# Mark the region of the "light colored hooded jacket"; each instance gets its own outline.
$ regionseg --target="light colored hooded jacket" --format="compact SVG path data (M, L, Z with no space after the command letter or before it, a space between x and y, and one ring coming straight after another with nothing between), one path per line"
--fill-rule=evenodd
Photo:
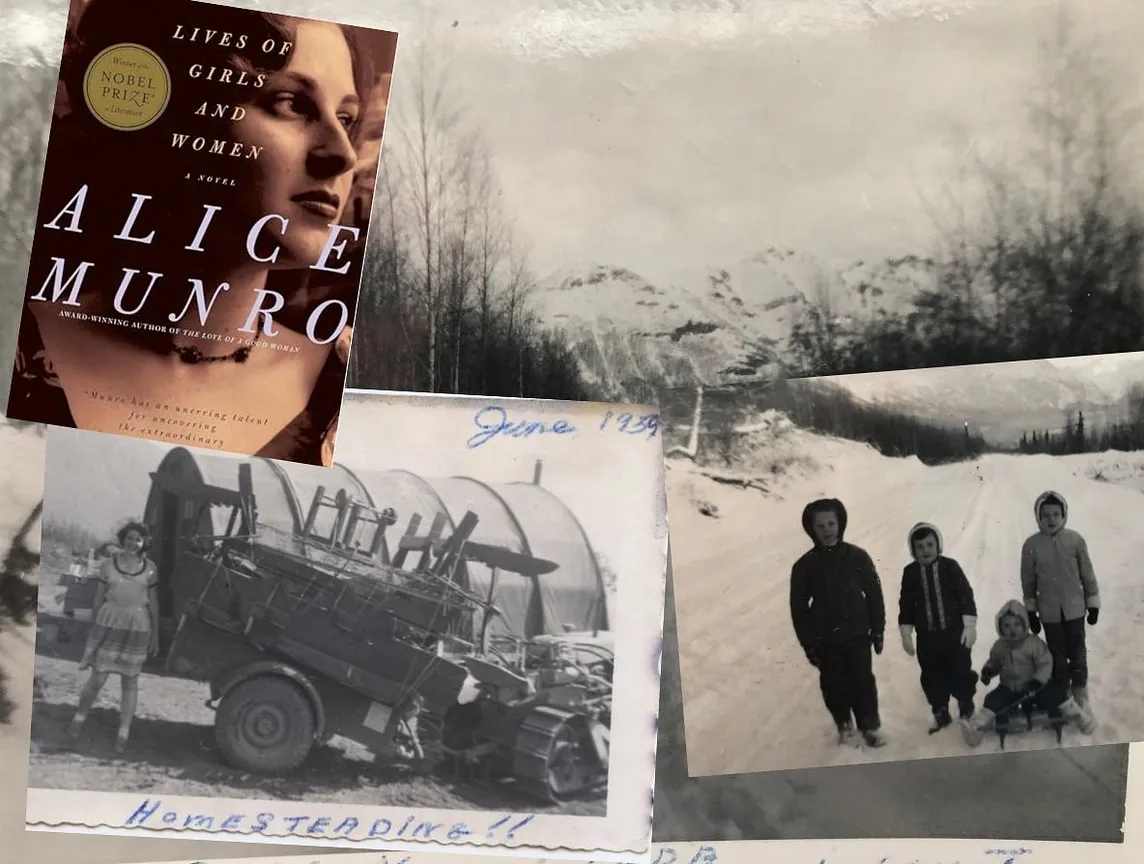
M1067 501L1058 492L1046 491L1036 498L1033 515L1039 520L1040 505L1051 495L1062 501L1064 521L1060 530L1051 535L1039 530L1025 541L1021 554L1021 583L1026 610L1038 613L1042 622L1055 623L1077 619L1084 616L1088 608L1099 608L1100 604L1098 585L1085 540L1078 532L1067 528L1068 508Z
M1053 659L1047 644L1029 631L1029 619L1027 611L1021 601L1011 600L1004 604L995 616L995 625L999 638L991 648L986 667L999 677L1000 684L1012 691L1019 693L1026 689L1034 680L1043 686L1050 680L1053 668ZM1016 615L1024 622L1026 635L1021 641L1010 641L1001 636L1001 618L1010 613Z

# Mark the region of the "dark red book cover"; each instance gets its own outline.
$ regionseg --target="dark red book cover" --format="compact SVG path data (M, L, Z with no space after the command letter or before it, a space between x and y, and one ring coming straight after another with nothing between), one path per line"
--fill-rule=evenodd
M331 464L396 48L396 33L184 0L73 0L68 22L7 412L10 418L310 464Z

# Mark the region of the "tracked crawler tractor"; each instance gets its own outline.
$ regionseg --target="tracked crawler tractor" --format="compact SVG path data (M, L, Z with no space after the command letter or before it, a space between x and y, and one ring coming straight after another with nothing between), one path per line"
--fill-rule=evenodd
M583 634L533 639L515 643L504 640L484 657L468 657L465 664L479 684L477 699L453 706L446 715L443 733L443 748L457 769L492 781L511 776L528 793L560 802L601 788L606 784L609 753L613 651L610 641Z

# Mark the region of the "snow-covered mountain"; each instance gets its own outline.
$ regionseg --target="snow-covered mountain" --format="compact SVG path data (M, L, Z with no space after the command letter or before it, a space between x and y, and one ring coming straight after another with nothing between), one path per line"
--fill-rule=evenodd
M840 317L873 311L914 293L932 279L933 262L915 257L889 260L875 264L859 261L843 267L834 267L789 249L772 248L732 266L685 274L664 284L654 284L625 267L597 264L568 268L549 277L536 297L537 312L544 322L565 332L575 349L586 382L603 394L635 396L649 388L738 383L766 378L792 324L809 304L827 304Z
M1111 396L1118 399L1124 398L1132 389L1144 386L1144 351L1057 359L1050 360L1053 365L1063 369L1073 371L1100 387Z
M1096 362L1035 360L1030 361L841 376L826 379L842 386L864 401L883 403L936 422L957 426L966 422L994 441L1009 443L1027 431L1063 428L1069 416L1083 411L1089 428L1116 417L1122 403L1127 375L1091 374L1089 367ZM1140 354L1137 366L1144 367L1144 354Z

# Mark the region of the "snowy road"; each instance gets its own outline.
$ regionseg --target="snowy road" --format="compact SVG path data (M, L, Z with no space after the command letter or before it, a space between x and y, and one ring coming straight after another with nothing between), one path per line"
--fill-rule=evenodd
M668 476L689 774L716 774L997 752L992 737L977 752L966 749L956 726L930 737L927 733L931 713L921 693L917 661L903 652L895 625L901 570L908 561L905 534L916 521L934 521L946 536L946 553L961 563L973 585L981 617L973 664L979 669L995 636L992 616L1005 600L1020 597L1019 556L1022 541L1036 529L1031 506L1038 493L1051 487L1067 497L1070 507L1069 525L1087 538L1102 593L1102 618L1088 631L1091 700L1102 725L1088 739L1067 728L1064 745L1111 743L1144 739L1144 603L1144 496L1139 491L1087 479L1085 457L988 456L978 462L928 468L913 460L888 460L855 443L818 440L813 453L824 467L784 488L780 499L718 485L678 469ZM885 654L875 659L883 722L891 744L878 751L839 749L815 677L797 644L789 618L790 565L810 546L799 522L803 504L825 494L843 499L851 515L846 539L868 550L878 567L888 607ZM1006 749L1023 750L1057 746L1050 732L1010 737ZM717 502L721 519L699 516L692 502L700 498Z

